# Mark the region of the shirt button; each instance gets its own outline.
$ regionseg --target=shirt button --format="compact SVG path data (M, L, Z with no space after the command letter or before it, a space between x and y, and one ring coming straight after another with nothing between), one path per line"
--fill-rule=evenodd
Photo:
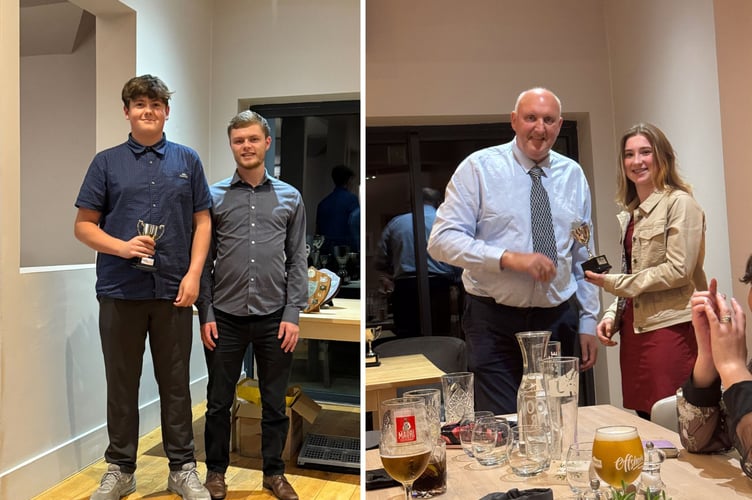
M255 227L255 223L251 223L251 227Z
M255 240L254 242L252 239L251 244L255 244Z
M255 206L253 205L252 204L251 209L254 209L255 211Z
M255 263L255 259L251 259L251 263Z
M250 281L253 282L255 281L255 278L251 278Z

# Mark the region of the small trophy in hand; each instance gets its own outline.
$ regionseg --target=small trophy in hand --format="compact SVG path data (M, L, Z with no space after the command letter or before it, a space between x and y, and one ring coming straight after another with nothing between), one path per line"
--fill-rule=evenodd
M163 224L159 225L147 223L140 219L137 224L137 230L139 235L151 237L155 242L163 236L165 228ZM156 272L157 268L154 257L143 257L136 260L133 266L134 267L141 270L151 272Z
M381 332L381 326L374 327L366 328L367 351L365 355L366 367L380 366L380 362L377 354L373 350L372 346L372 342L376 340L380 336Z
M572 234L575 239L585 247L588 253L589 259L585 262L581 264L583 271L591 271L595 273L602 274L608 272L612 267L609 263L605 255L593 256L589 244L591 236L590 227L586 222L584 222L573 229Z

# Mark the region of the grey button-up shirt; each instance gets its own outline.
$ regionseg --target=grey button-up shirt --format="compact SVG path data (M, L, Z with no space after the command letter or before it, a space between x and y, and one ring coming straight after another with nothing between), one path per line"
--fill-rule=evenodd
M200 296L196 303L201 324L215 321L214 309L237 316L268 315L283 308L282 321L298 324L300 311L305 308L307 301L307 262L305 248L306 216L301 194L292 186L266 174L262 183L254 188L243 181L235 171L234 175L211 186L212 205L212 247L202 275Z

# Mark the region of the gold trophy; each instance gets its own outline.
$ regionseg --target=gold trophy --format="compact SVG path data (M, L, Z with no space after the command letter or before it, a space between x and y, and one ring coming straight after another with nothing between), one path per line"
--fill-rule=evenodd
M376 340L380 336L381 332L381 326L374 327L366 328L367 351L365 355L366 367L379 366L380 362L377 354L373 351L372 346L372 342Z
M593 256L589 244L591 236L590 227L586 222L584 222L573 229L572 234L575 239L585 247L590 258L585 262L581 264L583 271L591 271L595 273L602 274L608 272L612 267L609 263L605 255Z
M152 224L139 220L137 224L137 230L139 235L151 237L155 242L163 236L165 227L163 224L161 225ZM133 266L138 269L150 272L156 272L157 270L154 257L143 257L137 260Z

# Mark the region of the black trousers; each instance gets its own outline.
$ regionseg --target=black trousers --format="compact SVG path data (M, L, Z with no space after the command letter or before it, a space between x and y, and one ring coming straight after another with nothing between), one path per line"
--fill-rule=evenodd
M135 472L139 429L139 415L138 396L147 331L160 398L162 439L170 470L179 470L183 464L195 461L194 454L191 401L189 385L189 367L192 342L192 308L174 307L170 300L125 300L100 297L99 325L107 385L107 422L109 445L105 453L106 462L119 465L122 471L131 473Z
M215 309L218 333L215 350L204 349L208 371L207 404L205 427L206 465L209 471L224 473L229 466L230 452L231 412L244 355L249 344L252 344L258 375L262 407L262 444L263 471L265 475L284 474L285 464L281 457L289 429L289 419L286 415L285 399L293 357L292 352L286 353L280 348L282 340L277 338L283 310L266 316L235 316Z
M562 356L573 356L575 352L575 344L578 340L579 317L576 308L568 301L556 307L548 308L519 308L496 304L492 299L466 294L465 309L462 321L468 352L468 362L469 370L474 373L475 410L491 410L496 414L517 413L517 392L522 377L523 367L521 349L514 333L525 331L548 330L552 332L549 340L559 340L562 345Z

